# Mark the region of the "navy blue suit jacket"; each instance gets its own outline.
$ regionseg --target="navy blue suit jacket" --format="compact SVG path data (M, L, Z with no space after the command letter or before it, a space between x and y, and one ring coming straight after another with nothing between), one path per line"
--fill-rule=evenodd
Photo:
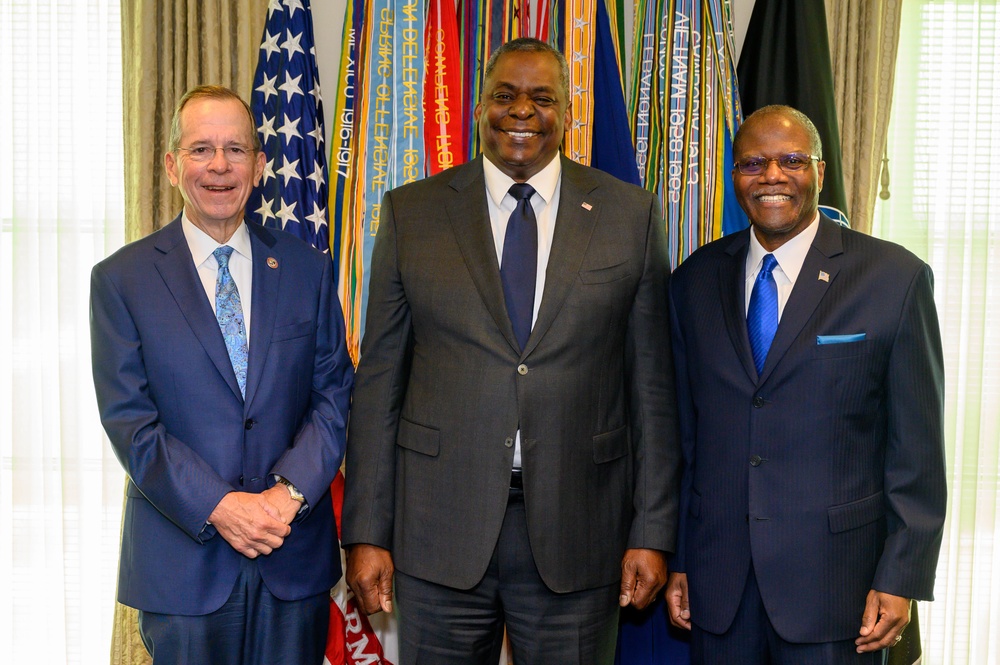
M671 279L671 314L684 459L679 547L672 569L687 573L692 622L715 634L727 630L735 615L752 562L771 623L784 639L795 642L821 642L856 638L869 589L917 599L931 599L946 499L943 441L943 362L930 268L902 247L840 227L824 216L786 306L761 376L756 375L747 334L745 308L745 262L749 245L749 229L706 245L683 263Z
M115 452L128 475L118 586L118 601L141 610L169 614L202 615L218 609L230 595L243 558L205 521L225 494L232 491L260 492L274 484L272 473L288 478L305 496L310 510L298 517L282 547L256 561L270 593L284 600L296 600L327 591L341 575L329 486L342 460L353 369L346 349L342 317L330 258L289 234L249 223L253 261L252 310L246 400L241 396L220 329L194 265L179 218L165 228L120 250L93 268L91 290L91 329L94 379L101 417Z

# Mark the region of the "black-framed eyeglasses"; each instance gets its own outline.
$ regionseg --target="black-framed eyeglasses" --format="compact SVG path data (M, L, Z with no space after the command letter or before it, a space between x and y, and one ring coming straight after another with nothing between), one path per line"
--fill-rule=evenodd
M230 163L239 164L243 164L249 162L254 152L252 148L238 144L232 144L222 147L215 147L207 145L197 145L190 147L178 147L177 150L186 152L191 160L195 162L202 163L209 162L214 158L217 151L222 150L225 157Z
M736 161L734 165L741 174L750 176L759 175L765 172L772 161L777 162L780 169L787 174L804 170L814 161L819 161L819 156L802 153L790 153L774 158L767 158L759 156L746 157Z

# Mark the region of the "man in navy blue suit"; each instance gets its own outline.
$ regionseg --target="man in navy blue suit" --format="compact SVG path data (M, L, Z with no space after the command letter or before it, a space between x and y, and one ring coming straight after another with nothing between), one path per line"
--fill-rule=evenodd
M692 658L697 664L880 663L908 624L910 599L931 599L946 503L943 437L943 362L930 267L901 247L840 227L817 210L825 167L818 132L806 116L789 107L771 105L749 116L735 137L733 178L737 195L752 228L706 245L679 266L670 283L672 330L684 460L679 541L666 594L672 623L692 630Z
M171 182L184 198L184 211L165 228L120 250L92 269L91 324L94 379L103 426L128 477L118 584L118 601L139 609L140 634L155 663L322 663L329 613L329 590L341 574L329 486L343 458L346 419L353 378L330 258L291 235L244 222L244 205L265 164L248 105L229 89L205 85L187 92L175 111L165 166Z

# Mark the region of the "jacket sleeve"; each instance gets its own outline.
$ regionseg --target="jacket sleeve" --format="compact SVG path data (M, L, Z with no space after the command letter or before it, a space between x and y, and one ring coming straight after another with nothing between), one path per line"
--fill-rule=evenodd
M872 587L877 590L909 598L931 600L938 555L942 538L946 504L946 483L943 412L944 382L943 357L939 326L933 295L933 276L929 266L923 265L913 278L905 300L891 352L886 378L886 400L889 413L885 468L884 491L887 513L887 537Z
M347 420L353 382L353 365L347 349L343 316L336 290L332 261L325 260L320 285L312 388L309 406L291 445L273 467L272 472L287 479L305 496L307 507L311 508L326 493L344 458ZM306 509L297 518L302 520L308 513Z
M353 408L349 428L345 475L345 492L342 541L345 545L365 543L391 550L394 524L395 478L395 444L400 414L408 380L411 342L411 312L403 287L398 262L396 222L393 209L392 196L390 191L384 195L380 211L380 220L373 250L365 329L356 383Z
M671 356L667 297L669 270L664 223L655 198L649 196L645 253L643 271L629 316L626 340L626 366L634 464L634 516L628 539L628 547L674 551L677 526L680 456L673 365Z
M152 505L192 538L203 542L216 534L214 528L206 525L208 517L224 496L235 489L187 444L171 435L160 421L160 414L151 395L144 362L142 340L125 300L108 272L99 264L92 270L91 289L91 341L93 374L101 420L116 455L131 481Z

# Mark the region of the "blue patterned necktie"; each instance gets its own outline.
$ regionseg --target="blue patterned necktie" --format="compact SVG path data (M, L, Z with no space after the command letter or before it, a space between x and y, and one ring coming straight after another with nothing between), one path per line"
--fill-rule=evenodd
M759 376L762 372L766 358L778 326L778 306L777 287L772 272L778 264L773 254L767 254L763 259L762 267L755 280L747 313L747 327L755 365Z
M229 260L234 248L227 246L223 246L216 249L213 253L218 263L218 271L216 289L216 314L225 342L226 346L241 392L245 396L245 388L247 375L248 353L247 337L241 300L237 287L229 271Z
M520 348L524 349L531 331L536 282L538 241L536 219L530 200L535 191L531 186L523 183L514 183L508 192L518 203L509 218L505 235L500 273L507 310Z

